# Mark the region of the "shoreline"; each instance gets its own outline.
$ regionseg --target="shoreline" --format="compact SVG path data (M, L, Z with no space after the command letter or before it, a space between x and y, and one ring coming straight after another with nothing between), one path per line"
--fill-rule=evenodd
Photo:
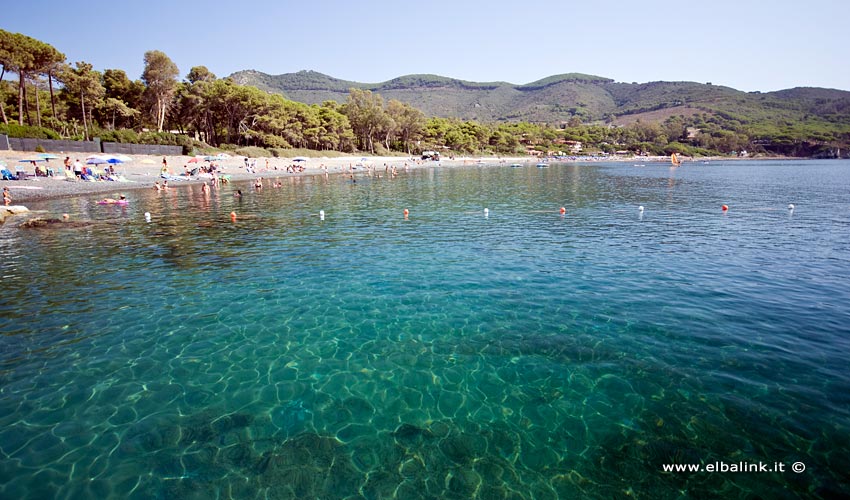
M96 181L66 180L62 158L39 164L54 169L54 177L35 177L33 166L18 160L36 157L37 153L14 151L0 151L0 161L5 161L7 169L14 173L22 164L29 177L23 180L0 181L0 188L9 186L13 205L59 198L73 198L144 189L153 189L154 183L163 180L159 175L163 156L143 155L128 155L132 161L115 165L115 171L127 181ZM369 168L382 175L381 169L390 169L394 166L401 173L407 168L414 169L437 166L448 168L463 166L486 165L507 165L515 163L534 165L542 160L535 157L458 157L437 161L421 160L408 157L363 157L309 158L302 172L287 172L286 167L296 164L289 158L256 158L255 172L246 171L243 157L232 157L217 162L222 175L229 176L231 182L253 181L260 177L266 179L322 175L367 175ZM669 157L633 157L600 158L592 157L565 160L569 162L589 163L600 162L633 162L651 164L669 162ZM180 177L186 166L190 168L206 164L202 162L189 164L190 156L166 156L171 174ZM194 176L170 183L171 188L187 185L198 185L210 179ZM708 157L691 162L774 159L789 159L785 158L742 158ZM56 156L70 156L73 161L78 158L84 163L87 155L57 153Z

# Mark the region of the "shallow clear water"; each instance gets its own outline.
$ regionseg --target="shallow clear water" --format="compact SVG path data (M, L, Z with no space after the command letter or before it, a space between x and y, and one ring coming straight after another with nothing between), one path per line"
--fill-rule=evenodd
M293 178L257 193L242 184L209 196L187 186L165 193L129 192L129 207L97 206L94 198L54 200L30 207L93 223L75 229L0 229L3 293L0 305L0 498L535 498L834 497L850 494L850 371L850 162L696 162L674 170L660 164L561 164L545 169L493 166L413 171L395 179ZM785 463L786 472L662 472L664 463ZM794 461L807 464L803 474L789 471Z

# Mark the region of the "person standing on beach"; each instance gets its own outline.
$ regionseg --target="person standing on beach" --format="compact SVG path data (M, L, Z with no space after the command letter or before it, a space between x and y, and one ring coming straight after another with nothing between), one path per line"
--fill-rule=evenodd
M77 178L82 178L83 168L83 166L79 159L76 159L73 165L73 167L74 173Z
M10 205L12 200L8 186L4 186L3 189L3 197L4 205L8 206Z

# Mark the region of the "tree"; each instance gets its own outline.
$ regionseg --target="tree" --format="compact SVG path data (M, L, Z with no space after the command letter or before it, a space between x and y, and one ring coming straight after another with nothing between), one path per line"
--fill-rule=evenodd
M65 55L50 45L45 43L39 42L35 47L35 51L33 55L33 71L47 76L51 100L52 117L56 119L55 97L53 87L53 77L65 67ZM40 109L39 111L39 121L40 119Z
M338 111L339 105L334 101L328 101L319 108L319 115L322 122L322 128L324 132L320 138L322 149L334 149L338 151L349 151L353 149L353 144L355 137L347 116ZM328 102L334 104L327 106Z
M0 30L0 62L3 66L3 73L0 73L0 80L2 80L2 75L7 71L18 74L18 114L19 124L23 126L24 112L24 90L26 75L33 63L34 59L32 52L37 41L27 36L17 33L11 33L4 30Z
M421 137L425 124L425 115L419 110L405 103L392 99L388 102L386 111L396 126L396 132L399 134L402 145L407 153L411 154L411 145L412 141L417 140Z
M89 140L89 128L92 124L92 112L101 102L106 92L101 82L101 73L94 71L91 64L77 61L75 69L69 69L57 77L64 83L64 91L67 95L69 102L77 101L80 105L80 112L83 122L84 131L86 140Z
M374 149L373 138L375 133L385 121L385 113L383 107L383 100L380 95L374 94L368 90L363 90L355 88L351 88L349 92L349 96L344 108L355 134L361 140L361 149L367 149L374 155Z
M65 59L64 55L48 44L19 33L11 33L0 29L0 62L3 66L3 72L10 71L18 74L18 115L19 124L23 125L24 115L27 119L27 123L31 123L27 102L26 83L31 79L37 86L39 74L48 74L52 96L52 74ZM40 108L38 120L40 124ZM38 91L36 87L36 98Z
M144 56L145 67L142 76L142 80L147 87L146 93L152 106L152 115L155 119L158 131L162 132L166 117L176 89L179 70L167 55L160 51L147 51Z
M209 82L213 81L217 79L216 75L211 72L206 66L196 66L191 68L186 78L188 82L193 83L202 82Z
M141 111L145 86L140 80L131 81L124 70L116 69L106 69L103 74L103 85L105 89L107 98L115 98L127 104L128 106Z
M116 121L116 117L120 116L124 118L132 117L140 113L138 111L129 107L122 101L118 99L110 97L107 97L102 105L100 109L107 115L111 115L111 128L115 131Z

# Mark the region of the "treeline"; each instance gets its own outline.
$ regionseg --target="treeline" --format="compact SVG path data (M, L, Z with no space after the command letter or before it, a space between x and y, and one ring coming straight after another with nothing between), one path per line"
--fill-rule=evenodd
M368 90L351 89L345 103L327 101L319 105L306 105L216 76L204 66L193 66L182 81L177 66L160 50L144 53L144 70L139 80L131 80L122 69L108 69L100 73L86 62L67 63L64 55L50 45L27 36L0 30L0 110L3 122L0 131L13 136L80 139L98 138L118 142L183 145L186 153L208 147L235 150L241 147L263 148L274 154L294 148L322 151L415 154L425 150L440 149L459 154L487 154L566 153L580 141L584 152L632 151L636 153L706 155L769 151L778 145L785 147L808 143L828 147L850 143L850 129L806 130L791 124L784 129L748 124L736 117L710 111L691 117L673 116L660 123L636 123L620 127L582 123L578 117L559 125L518 122L486 124L456 119L428 118L421 111L394 99L385 102L381 96ZM4 80L5 73L17 74L17 82Z

